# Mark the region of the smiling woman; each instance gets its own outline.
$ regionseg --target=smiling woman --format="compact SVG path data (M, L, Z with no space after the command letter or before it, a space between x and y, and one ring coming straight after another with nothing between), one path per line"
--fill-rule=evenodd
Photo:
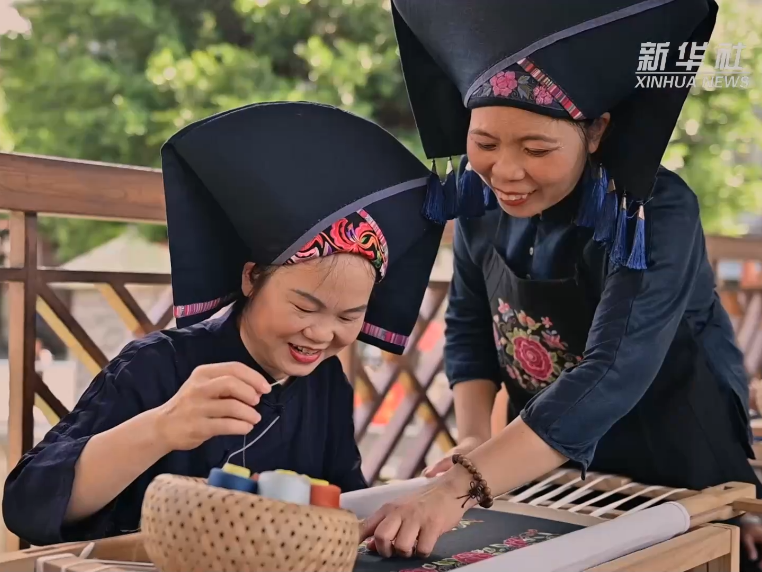
M436 0L394 0L392 4L405 82L425 151L431 159L463 155L457 178L457 206L468 204L470 216L457 218L454 236L454 270L446 316L445 367L453 388L459 445L426 471L427 476L445 473L427 490L381 510L364 524L383 555L430 551L438 535L459 518L469 504L491 505L492 499L569 462L583 470L623 475L642 483L698 490L732 480L762 485L750 466L751 451L746 373L732 326L716 292L695 194L678 175L659 165L690 89L636 89L637 56L653 42L668 46L665 69L681 70L678 46L709 41L718 8L714 0L577 0L570 11L568 1ZM508 427L491 437L489 415L499 386L505 386L510 398ZM747 547L762 536L762 528L745 525ZM752 549L743 567L757 570Z
M257 362L277 380L308 375L319 362L336 355L356 339L361 330L370 295L376 279L376 271L367 259L359 255L342 253L326 258L316 258L297 265L280 267L270 266L261 272L252 262L245 265L242 290L249 299L241 315L241 336L244 344Z
M599 118L582 124L572 121L556 119L514 107L491 106L474 109L468 134L467 150L470 166L493 191L501 207L510 215L524 217L537 215L561 201L575 187L588 163L588 158L597 152L602 137L611 117L607 112Z
M154 333L127 346L94 380L70 415L66 416L15 466L6 483L2 514L9 529L34 545L117 535L139 527L142 501L150 481L162 472L203 478L229 460L254 472L285 469L328 481L346 491L366 487L353 428L353 393L336 354L357 339L398 354L403 352L416 322L444 227L421 216L430 171L390 134L373 123L331 107L305 103L267 103L229 111L186 127L167 142L162 151L175 313L179 329ZM231 305L221 317L213 316L227 305Z

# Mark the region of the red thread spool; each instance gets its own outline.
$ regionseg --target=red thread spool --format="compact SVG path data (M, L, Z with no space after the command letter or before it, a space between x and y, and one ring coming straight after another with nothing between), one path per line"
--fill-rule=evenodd
M326 481L315 479L311 479L310 504L316 506L331 508L340 508L340 500L341 488L330 484Z

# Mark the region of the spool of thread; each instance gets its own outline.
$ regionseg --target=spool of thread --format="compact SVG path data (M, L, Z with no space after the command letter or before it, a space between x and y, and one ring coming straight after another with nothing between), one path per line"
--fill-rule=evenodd
M319 479L311 479L311 488L310 505L332 508L340 508L340 502L341 488Z
M250 493L257 493L257 482L251 479L232 472L217 468L213 468L210 472L207 482L208 485L226 489Z
M222 471L239 476L245 478L250 478L251 472L248 468L240 466L231 463L227 463L222 466Z
M310 505L311 489L311 484L309 478L292 472L271 471L261 472L257 481L259 494L264 497L287 502L304 505Z

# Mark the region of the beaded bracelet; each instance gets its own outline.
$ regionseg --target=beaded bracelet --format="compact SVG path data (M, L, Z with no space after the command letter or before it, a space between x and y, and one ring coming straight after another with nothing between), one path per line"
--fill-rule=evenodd
M464 455L456 454L452 458L453 464L459 464L471 473L472 479L468 494L457 498L466 498L463 504L463 508L470 498L477 500L477 503L484 508L490 508L493 504L493 499L491 495L491 490L482 476L474 466L472 462Z

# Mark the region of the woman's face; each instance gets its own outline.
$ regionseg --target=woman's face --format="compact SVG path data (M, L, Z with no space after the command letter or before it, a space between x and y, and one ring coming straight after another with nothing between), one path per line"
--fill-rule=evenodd
M467 148L468 159L473 169L494 191L501 208L511 216L528 217L538 214L559 202L573 190L583 171L588 153L597 151L600 135L610 119L607 113L588 132L588 148L580 128L570 123L513 107L497 106L472 109Z
M277 380L290 376L307 376L324 360L334 355L355 341L361 329L376 275L369 261L352 254L335 254L331 256L280 267L255 291L249 277L253 264L247 264L243 273L242 288L245 295L253 294L253 298L243 312L240 329L244 343L256 361Z

